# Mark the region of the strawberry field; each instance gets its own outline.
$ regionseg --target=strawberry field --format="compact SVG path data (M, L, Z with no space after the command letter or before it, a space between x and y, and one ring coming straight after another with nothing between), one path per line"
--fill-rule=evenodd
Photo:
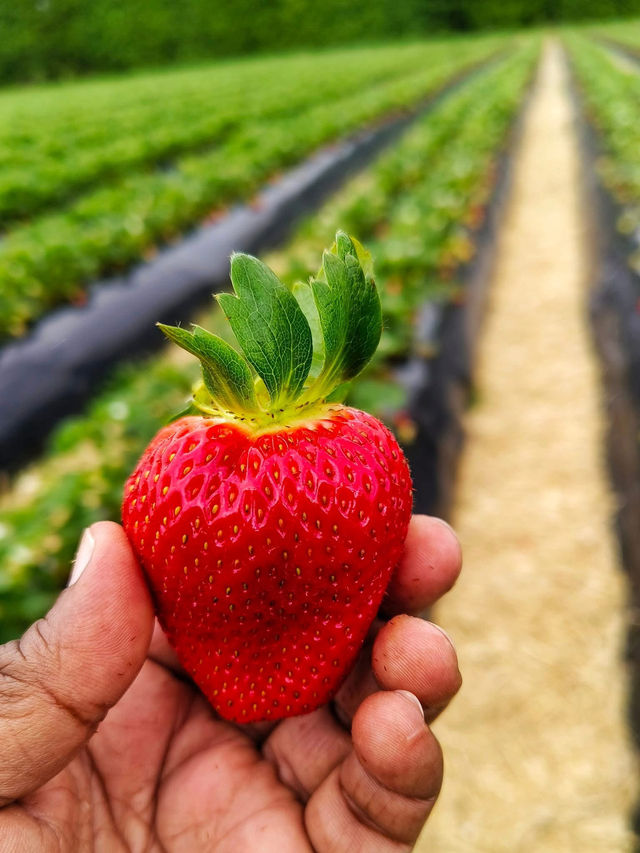
M250 196L268 178L314 149L395 110L411 110L455 73L494 53L500 45L498 38L474 39L457 54L448 44L416 45L400 51L379 49L328 54L319 62L312 56L283 61L251 62L237 70L234 64L211 71L185 72L176 79L143 79L125 84L87 84L53 99L48 92L10 95L0 103L2 122L8 133L3 145L0 209L3 237L0 247L0 337L17 336L48 309L64 301L80 301L90 281L141 259L203 218L218 215L221 207ZM34 130L42 121L41 100L53 119L48 139L34 138ZM152 96L158 84L164 89L161 105ZM259 92L254 104L245 92Z
M307 277L327 238L340 224L372 246L379 274L388 283L382 294L386 328L374 364L350 390L350 401L382 416L410 440L413 427L408 411L410 390L397 381L394 371L415 356L429 360L438 354L438 327L415 334L416 322L426 305L456 303L461 297L460 270L474 255L473 233L482 222L496 176L496 169L525 88L532 75L538 45L528 42L480 73L418 121L398 145L380 158L376 165L352 181L314 217L305 222L288 247L267 260L287 283ZM197 374L197 363L184 369L171 352L143 364L119 369L89 407L87 413L62 426L51 439L45 458L16 479L0 519L4 535L0 543L8 588L2 624L12 632L39 611L64 578L80 531L94 519L119 516L122 482L142 447L166 420L168 413L183 409ZM226 335L216 312L203 318L200 324ZM429 223L420 233L415 228L420 222ZM423 163L432 164L425 173Z
M502 260L520 232L523 256L529 246L541 253L512 272L512 287L535 288L565 250L549 250L554 228L540 221L518 226L515 211L537 182L529 175L529 185L518 176L533 132L531 113L549 116L549 164L557 141L576 159L547 165L542 144L533 167L545 188L540 210L556 185L543 182L552 168L579 201L559 197L557 208L580 207L578 228L588 233L575 261L554 285L580 267L583 284L583 319L595 344L600 374L589 380L603 401L600 446L615 510L593 522L602 537L615 536L628 583L624 594L636 610L640 603L640 22L573 25L551 34L528 29L323 49L0 89L0 375L23 362L27 378L33 342L53 363L91 346L90 333L65 332L65 317L100 323L101 294L132 293L145 275L148 283L176 272L159 320L188 328L197 323L234 347L236 338L209 290L229 289L227 277L201 275L200 293L187 297L183 270L228 262L211 248L190 248L268 206L269 193L288 186L293 201L259 232L238 227L234 250L260 255L308 313L309 286L323 252L337 232L347 232L371 252L382 307L382 339L369 364L341 389L342 400L373 415L390 427L410 461L415 510L451 518L470 531L470 552L490 562L498 544L481 539L512 510L520 518L528 514L519 495L498 497L510 464L481 493L465 485L465 423L470 409L480 436L492 415L483 365L514 361L519 341L556 316L564 324L553 289L499 358L479 354ZM37 406L0 449L0 643L16 637L45 612L66 582L81 531L99 519L120 520L124 484L151 438L189 404L201 366L177 347L148 342L132 311L114 324L111 342L82 381L69 368L70 397L55 404L37 432ZM434 851L575 849L544 833L529 843L487 826L447 840L449 827L434 825ZM472 663L490 659L465 613L502 609L502 589L470 584L469 599L442 611L467 644ZM533 344L510 384L521 382L530 396L533 425L549 378L527 385L521 373L553 359L564 365L561 342ZM622 626L624 603L604 603L631 639L631 736L640 744L640 645L635 620ZM462 826L461 812L479 814L482 795L454 790L442 813ZM527 532L516 535L514 573L523 585L505 612L528 597L520 551L538 553ZM617 800L601 806L630 825L631 794L611 781ZM517 402L510 432L490 452L511 454L527 404ZM464 733L474 727L473 714L452 725L451 750L467 761ZM297 191L300 169L319 168L321 191ZM520 627L507 620L494 648L510 649ZM589 539L569 506L562 512L571 537ZM482 531L469 521L468 503L487 509ZM628 849L597 842L586 832L578 850ZM562 425L551 424L533 442L560 441ZM530 608L553 612L553 603L534 596ZM119 344L120 325L141 347ZM580 402L562 418L586 419ZM501 675L505 693L519 680L513 673ZM314 382L320 374L317 351L309 363ZM515 329L519 319L518 301L509 304ZM479 484L483 464L469 463ZM512 458L525 467L536 454ZM609 838L622 839L627 829L615 828Z

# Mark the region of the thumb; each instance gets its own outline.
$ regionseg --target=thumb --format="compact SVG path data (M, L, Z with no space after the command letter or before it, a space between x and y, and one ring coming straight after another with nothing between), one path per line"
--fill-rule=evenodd
M86 531L81 543L69 587L63 591L49 613L30 628L21 639L0 647L0 806L19 798L49 780L64 767L93 733L111 706L117 702L131 684L145 660L153 626L153 606L142 575L122 528L112 522L100 522Z

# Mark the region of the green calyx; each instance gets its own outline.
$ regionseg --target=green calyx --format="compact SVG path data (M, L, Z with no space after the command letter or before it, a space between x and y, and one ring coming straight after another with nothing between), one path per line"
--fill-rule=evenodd
M382 326L380 301L372 274L371 256L359 243L342 232L338 232L333 247L323 253L322 265L317 275L307 283L299 282L290 289L261 261L246 254L234 254L231 259L231 279L235 293L224 293L217 296L242 352L197 325L191 330L158 324L166 336L199 359L202 366L203 381L194 394L194 407L206 415L249 422L260 428L310 416L314 410L330 402L337 388L355 377L370 360L379 342Z

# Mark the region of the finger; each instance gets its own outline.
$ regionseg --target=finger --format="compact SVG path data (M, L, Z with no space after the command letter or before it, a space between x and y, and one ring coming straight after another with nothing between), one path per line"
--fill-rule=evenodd
M117 524L103 522L92 526L83 538L69 586L60 596L49 613L26 632L22 639L0 647L0 742L4 745L0 754L0 805L10 802L37 788L64 767L130 685L145 660L153 624L152 604L142 575L123 531Z
M304 803L334 768L340 764L351 750L351 737L335 719L326 706L312 713L283 720L271 733L264 743L262 749L264 757L274 765L281 781L291 789Z
M187 677L179 661L176 653L171 646L167 637L156 618L154 625L148 656L154 661L177 675Z
M353 667L338 690L333 700L333 706L336 716L343 726L350 730L352 720L357 710L366 697L379 691L379 686L374 677L371 664L371 659L375 635L380 629L383 624L381 620L376 620L364 645L360 651Z
M352 670L335 696L334 703L336 713L345 726L349 727L357 709L367 697L380 689L408 691L416 695L422 704L427 721L431 722L445 707L460 688L461 680L455 649L446 634L434 624L419 618L403 614L392 618L388 623L378 622L375 626L375 633L363 648Z
M353 722L353 751L330 775L310 799L305 812L305 822L312 843L316 849L392 851L409 850L434 804L442 782L442 758L439 745L425 724L419 704L412 695L401 692L382 692L369 697L357 712Z
M453 586L460 572L462 564L462 555L459 542L453 530L443 520L418 514L412 518L405 543L403 558L391 581L381 609L386 614L394 614L404 612L418 614L431 605Z
M439 627L422 619L406 615L399 615L383 626L375 640L371 661L372 671L378 685L387 690L403 690L414 694L422 704L427 722L431 722L448 704L458 691L462 683L456 652L450 639Z

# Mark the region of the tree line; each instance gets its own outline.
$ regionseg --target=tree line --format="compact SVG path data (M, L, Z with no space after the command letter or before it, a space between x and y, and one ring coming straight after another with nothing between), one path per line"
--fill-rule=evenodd
M179 63L246 53L307 48L409 36L423 36L443 31L517 27L576 19L622 17L640 13L640 0L515 0L320 0L145 0L0 0L0 81L7 82L74 76L88 73Z

